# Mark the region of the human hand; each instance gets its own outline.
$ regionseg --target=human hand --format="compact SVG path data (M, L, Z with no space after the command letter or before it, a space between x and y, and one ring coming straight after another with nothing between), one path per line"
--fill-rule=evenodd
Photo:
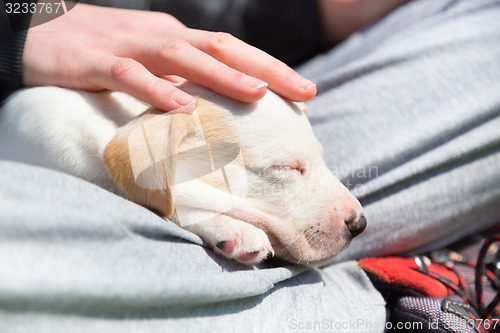
M54 85L69 88L95 91L108 89L126 92L160 109L167 111L175 110L194 111L196 102L193 97L178 89L167 80L172 75L181 77L211 89L219 93L243 102L255 102L264 96L267 87L286 98L299 102L307 101L316 95L316 87L312 82L303 78L282 62L228 34L189 29L171 15L161 13L110 8L79 4L65 15L28 31L23 58L23 84L28 86L41 85Z

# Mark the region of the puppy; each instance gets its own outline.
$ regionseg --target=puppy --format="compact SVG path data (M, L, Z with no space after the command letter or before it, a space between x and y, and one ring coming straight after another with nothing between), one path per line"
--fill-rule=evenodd
M314 265L327 261L349 245L352 239L365 229L366 223L360 204L332 174L324 162L322 149L315 137L307 118L297 106L269 91L263 99L253 105L240 103L190 83L185 83L179 87L198 98L198 108L192 115L176 112L163 113L123 93L117 92L92 93L52 87L42 87L20 90L8 98L0 112L0 158L28 163L62 171L94 183L150 209L198 235L218 254L249 264L258 263L272 253L290 262Z

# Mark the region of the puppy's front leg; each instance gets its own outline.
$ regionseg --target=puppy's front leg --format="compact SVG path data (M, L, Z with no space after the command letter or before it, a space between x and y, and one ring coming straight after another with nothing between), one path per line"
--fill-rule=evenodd
M207 216L212 215L212 217L203 221L184 226L184 229L191 231L199 236L216 252L228 258L237 260L244 263L251 264L258 263L270 255L274 255L274 251L267 236L264 231L250 224L226 215L208 212Z

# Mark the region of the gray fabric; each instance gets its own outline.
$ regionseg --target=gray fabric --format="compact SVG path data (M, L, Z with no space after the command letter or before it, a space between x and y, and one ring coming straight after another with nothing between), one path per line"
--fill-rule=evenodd
M33 167L3 162L0 166L0 320L2 331L12 332L125 331L290 331L294 330L352 332L382 332L385 313L383 300L354 262L345 262L318 269L306 269L270 261L254 270L213 256L198 238L138 206L83 181L58 173ZM299 71L317 82L320 93L310 104L309 115L319 139L323 142L328 164L364 202L369 227L339 259L408 251L425 245L434 246L446 243L466 233L486 227L500 218L500 131L496 130L500 121L500 56L500 2L493 0L421 0L410 3L367 30L354 36L339 47L305 64Z
M310 61L298 70L318 84L319 95L310 102L308 116L318 137L324 146L327 164L363 203L369 228L336 260L393 254L443 246L469 233L480 230L500 221L500 0L422 0L411 2L397 10L381 22L354 36L339 47Z
M196 236L157 216L143 208L82 180L53 171L9 162L0 162L0 287L0 320L2 332L124 332L235 331L259 332L286 331L302 325L345 326L345 332L362 332L364 325L374 325L382 333L385 316L384 301L355 262L347 262L321 270L281 264L277 262L260 265L259 269L237 264L213 255Z

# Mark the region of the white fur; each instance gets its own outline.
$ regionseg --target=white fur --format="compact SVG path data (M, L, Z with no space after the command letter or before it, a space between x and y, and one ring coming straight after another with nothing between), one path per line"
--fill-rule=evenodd
M305 116L298 107L270 92L258 103L250 105L236 102L194 85L186 85L182 88L192 94L200 96L216 104L227 121L238 135L242 150L247 151L252 158L236 165L228 165L225 171L231 178L232 194L215 189L199 179L175 187L174 195L176 210L181 216L176 222L199 235L212 246L223 240L235 240L235 250L228 254L216 248L214 250L225 256L236 259L246 253L261 251L251 262L261 261L273 249L281 258L300 263L317 263L329 259L347 246L351 238L344 221L362 214L360 204L331 173L323 162L322 151ZM117 129L148 109L150 106L120 92L89 93L53 87L38 87L18 91L7 100L0 113L0 158L24 162L58 170L77 176L117 193L121 193L104 167L102 154L107 144L113 137ZM247 174L241 175L242 165ZM234 203L229 209L225 202ZM304 169L303 175L296 167Z

